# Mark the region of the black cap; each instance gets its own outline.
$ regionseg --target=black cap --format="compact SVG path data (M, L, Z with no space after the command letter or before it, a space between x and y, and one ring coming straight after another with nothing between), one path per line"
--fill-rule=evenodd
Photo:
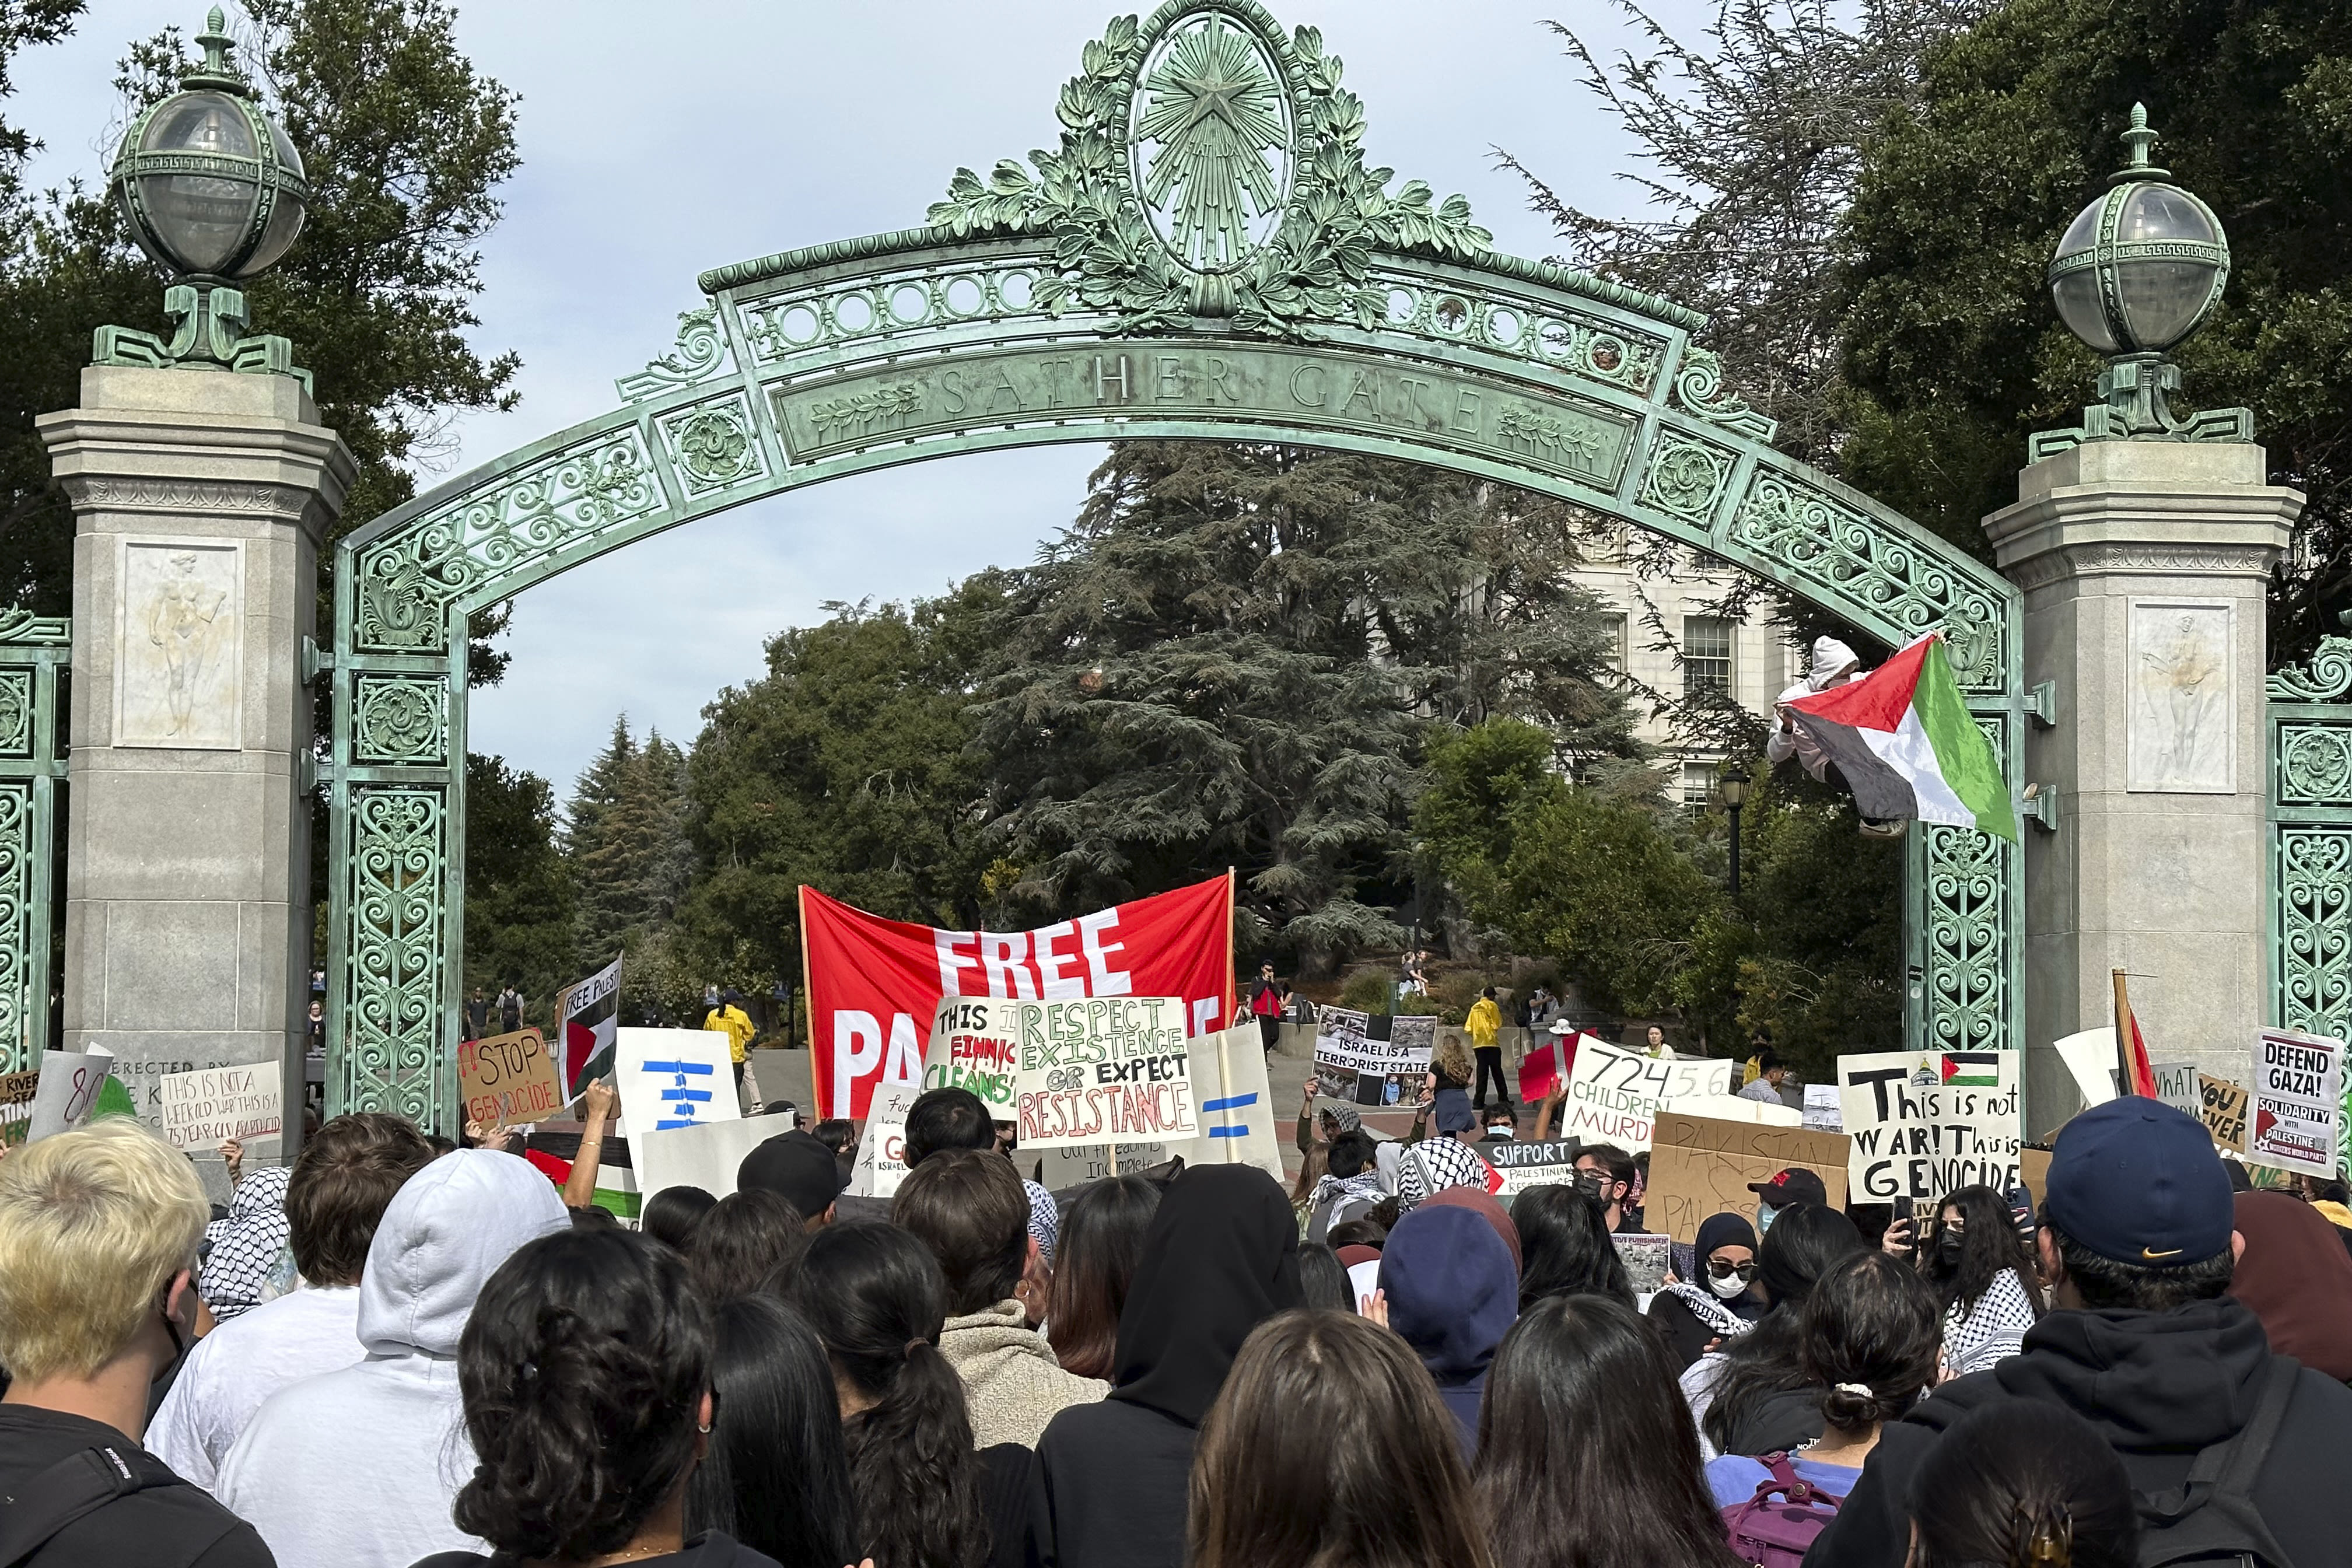
M786 1199L805 1218L815 1218L831 1206L848 1183L834 1151L812 1134L795 1129L764 1141L745 1156L738 1169L737 1190L768 1190Z
M1810 1170L1792 1166L1780 1171L1769 1182L1747 1184L1748 1190L1758 1194L1763 1203L1777 1208L1801 1202L1825 1206L1829 1204L1826 1188L1821 1175Z

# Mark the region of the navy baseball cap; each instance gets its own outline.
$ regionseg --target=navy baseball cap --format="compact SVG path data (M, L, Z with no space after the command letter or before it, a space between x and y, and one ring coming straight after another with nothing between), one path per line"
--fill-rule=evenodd
M2230 1250L2234 1222L2232 1187L2206 1127L2197 1119L2159 1100L2134 1095L2093 1107L2065 1124L2054 1142L2042 1206L2043 1218L2066 1237L2100 1257L2145 1268L2176 1267L2202 1262Z

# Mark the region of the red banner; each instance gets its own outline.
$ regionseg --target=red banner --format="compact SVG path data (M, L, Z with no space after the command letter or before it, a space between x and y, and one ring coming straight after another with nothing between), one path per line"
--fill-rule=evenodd
M1036 930L1014 933L946 931L878 918L803 886L800 890L815 1089L821 1116L863 1119L876 1087L887 1083L918 1084L929 1029L938 1001L946 994L1055 1000L1097 995L1175 996L1185 1000L1189 1035L1221 1029L1234 1011L1231 883L1222 877Z

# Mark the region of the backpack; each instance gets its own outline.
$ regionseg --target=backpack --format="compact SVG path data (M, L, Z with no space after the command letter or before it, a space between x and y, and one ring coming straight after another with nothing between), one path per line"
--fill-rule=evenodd
M116 1500L146 1489L189 1484L141 1448L126 1443L120 1448L108 1444L74 1452L19 1484L14 1496L0 1497L0 1568L14 1568L34 1555L66 1528Z
M2169 1568L2173 1565L2238 1564L2247 1568L2294 1568L2252 1500L2251 1490L2277 1437L2300 1371L2300 1363L2289 1357L2273 1356L2253 1414L2240 1432L2199 1452L2181 1487L2153 1493L2133 1490L2142 1529L2138 1557L2139 1568Z
M1822 1490L1797 1476L1787 1452L1774 1452L1757 1458L1771 1472L1771 1479L1759 1484L1753 1498L1721 1510L1727 1542L1741 1562L1758 1568L1800 1568L1808 1548L1835 1517L1843 1500Z

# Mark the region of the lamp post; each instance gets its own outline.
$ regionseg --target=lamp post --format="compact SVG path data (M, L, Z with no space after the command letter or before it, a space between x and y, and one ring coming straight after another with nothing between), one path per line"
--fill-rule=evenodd
M1729 865L1728 891L1737 900L1740 891L1740 815L1752 782L1746 771L1727 758L1718 768L1718 789L1729 816Z
M280 336L247 336L247 302L237 284L267 270L283 257L302 230L310 193L300 159L280 125L259 106L254 88L231 63L222 12L215 6L197 41L205 49L205 63L183 78L182 90L149 106L127 130L109 174L109 185L142 251L175 277L163 300L178 328L169 342L153 334L112 325L97 329L93 357L97 363L215 369L308 375L291 366L289 343Z
M2129 149L2129 162L2110 176L2110 188L2084 208L2063 234L2046 276L2059 316L2073 334L2106 359L2096 385L2102 403L2084 409L2082 427L2038 434L2030 446L2036 459L2085 441L2105 439L2250 440L2251 415L2243 409L2208 410L2184 420L2171 414L2166 396L2181 386L2179 369L2166 356L2208 320L2227 285L2231 258L2222 225L2210 207L2149 159L2158 133L2148 127L2145 105L2135 104L2122 139Z

